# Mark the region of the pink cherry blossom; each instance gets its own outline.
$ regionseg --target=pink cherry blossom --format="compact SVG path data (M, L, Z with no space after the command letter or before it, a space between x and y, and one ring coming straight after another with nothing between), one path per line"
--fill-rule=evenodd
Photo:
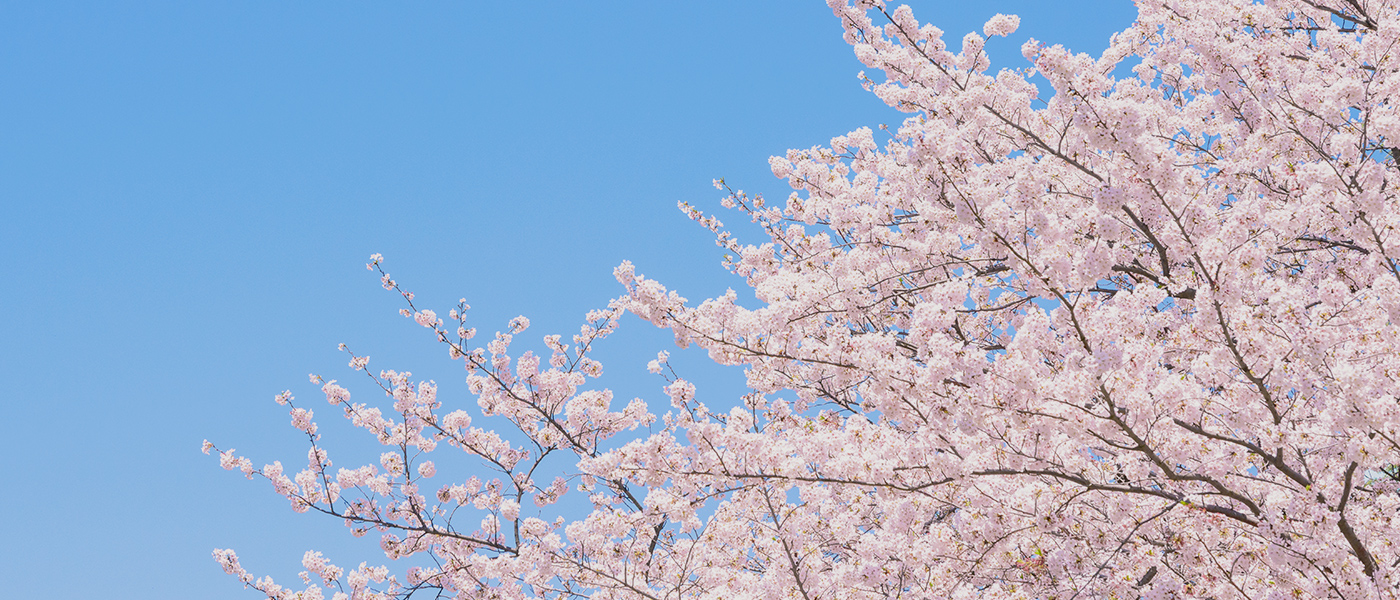
M1015 32L1019 26L1020 20L1018 16L998 13L988 20L984 26L983 31L984 35L989 37L994 36L1005 37Z

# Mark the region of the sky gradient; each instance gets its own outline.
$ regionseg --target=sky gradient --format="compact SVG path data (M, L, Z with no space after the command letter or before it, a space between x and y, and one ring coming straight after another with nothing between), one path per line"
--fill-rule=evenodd
M768 171L767 157L903 118L858 86L859 65L824 2L546 2L491 5L462 2L0 2L0 243L9 273L0 289L0 405L10 427L0 439L0 512L8 516L0 534L0 596L19 598L255 598L209 558L213 547L234 547L249 570L293 583L303 551L316 548L343 565L384 562L373 536L356 540L338 521L294 513L263 481L249 482L198 451L203 438L247 454L256 462L304 462L306 447L272 396L287 388L317 411L331 449L347 459L377 455L366 439L336 428L307 373L345 381L373 401L335 347L342 342L373 358L372 369L393 368L439 382L443 400L473 406L459 369L424 329L395 314L401 304L363 268L370 253L382 253L393 276L439 314L466 296L475 326L487 334L521 313L533 320L529 338L576 331L585 312L622 293L610 272L622 259L695 301L744 284L724 271L711 235L676 210L678 200L719 212L713 178L779 199L790 191ZM987 44L995 67L1025 65L1018 50L1028 36L1096 54L1135 14L1129 1L991 1L913 3L916 17L942 27L954 42L998 12L1020 14L1020 31ZM661 382L644 369L657 350L675 350L667 334L631 317L598 354L617 397L658 399ZM707 366L704 354L678 353L675 360L712 406L726 406L741 389L739 373Z

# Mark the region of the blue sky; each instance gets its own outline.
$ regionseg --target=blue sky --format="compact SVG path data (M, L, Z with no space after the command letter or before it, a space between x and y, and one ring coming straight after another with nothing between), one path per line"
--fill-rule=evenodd
M695 301L743 284L723 271L713 237L674 208L679 200L720 211L713 178L780 199L789 190L768 172L766 157L902 118L859 87L857 63L824 2L389 2L0 2L0 244L7 273L0 290L0 405L8 426L1 440L0 596L19 598L253 598L209 558L213 547L235 547L248 569L293 583L303 551L318 548L340 563L383 562L372 539L354 540L339 522L294 513L265 485L222 470L198 449L205 437L263 462L301 463L306 448L271 397L288 387L314 409L323 407L307 373L356 382L337 343L373 357L372 367L407 370L440 383L444 400L471 407L459 369L422 329L395 314L400 305L363 267L370 253L382 252L394 277L442 314L459 296L468 298L477 328L494 332L519 313L532 318L531 336L575 332L585 312L622 293L610 270L624 259ZM915 14L959 39L998 11L1022 15L1021 31L988 44L996 66L1022 66L1018 48L1027 36L1095 53L1134 16L1127 1L914 2ZM631 318L598 354L619 399L659 397L660 380L645 373L645 362L673 344L665 333ZM681 352L675 361L711 405L724 405L741 390L736 373L705 366L705 356ZM373 449L349 433L329 440L332 450ZM337 417L320 409L323 428Z

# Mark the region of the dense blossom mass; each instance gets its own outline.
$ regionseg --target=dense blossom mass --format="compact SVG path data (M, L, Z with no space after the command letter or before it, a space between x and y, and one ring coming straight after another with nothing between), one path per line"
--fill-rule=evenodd
M544 354L511 350L530 323L522 317L477 347L462 304L442 316L418 306L373 256L370 267L467 370L475 409L402 372L369 373L365 356L350 361L389 397L381 404L357 402L338 382L317 380L331 406L384 446L378 464L333 467L310 410L285 393L277 398L310 443L306 467L263 466L207 443L224 467L265 479L299 511L323 512L381 540L386 566L341 567L310 551L296 589L250 575L229 549L214 552L226 570L271 598L804 598L1393 598L1400 594L1400 355L1400 19L1397 0L1141 0L1138 19L1097 58L1032 41L1021 47L1034 68L990 72L982 34L948 43L943 32L877 0L830 2L848 41L874 74L862 80L881 100L911 115L896 130L857 131L770 161L796 191L783 204L731 190L723 203L767 232L761 245L742 245L712 216L682 207L713 232L759 301L742 307L735 292L694 305L625 264L615 271L627 294L594 314L572 339L544 336ZM706 406L660 354L648 367L666 378L670 408L658 414L589 384L602 370L588 352L628 312L672 332L678 345L703 347L716 362L744 367L751 393L722 408ZM481 414L505 417L520 429L505 435L472 425ZM435 451L473 458L478 472L450 472ZM1019 19L997 14L981 33L1005 37Z

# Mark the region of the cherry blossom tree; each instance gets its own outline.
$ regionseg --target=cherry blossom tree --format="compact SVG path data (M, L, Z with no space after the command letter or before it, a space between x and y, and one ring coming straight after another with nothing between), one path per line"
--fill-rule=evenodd
M310 446L306 467L265 466L220 449L222 466L266 480L298 510L342 518L355 534L379 534L388 565L342 569L311 551L296 590L247 573L229 549L214 552L226 570L271 598L567 598L1393 598L1400 594L1400 356L1400 169L1400 3L1395 0L1141 0L1138 19L1098 58L1031 41L1021 48L1034 68L991 73L982 35L972 32L950 46L941 30L877 0L830 3L859 59L877 74L862 80L880 99L910 115L896 130L862 129L770 161L795 191L780 204L731 189L722 203L766 233L758 245L741 245L715 217L683 205L730 254L726 266L750 285L758 303L743 307L734 292L695 305L623 263L615 272L627 293L590 316L577 336L545 335L542 354L510 348L530 324L522 317L477 347L464 303L440 318L389 277L377 255L368 266L467 371L476 408L400 371L369 372L366 358L349 354L386 404L357 403L340 383L318 381L329 403L384 447L380 463L334 468L308 407L280 394ZM697 402L695 385L671 371L664 352L649 367L665 379L670 409L659 415L588 383L602 371L588 352L627 312L673 332L679 346L699 346L720 364L744 366L750 393L721 408ZM472 457L479 472L437 472L433 451ZM502 434L473 426L474 415L503 415L519 430ZM1018 28L1016 16L996 15L981 33L1001 37Z

